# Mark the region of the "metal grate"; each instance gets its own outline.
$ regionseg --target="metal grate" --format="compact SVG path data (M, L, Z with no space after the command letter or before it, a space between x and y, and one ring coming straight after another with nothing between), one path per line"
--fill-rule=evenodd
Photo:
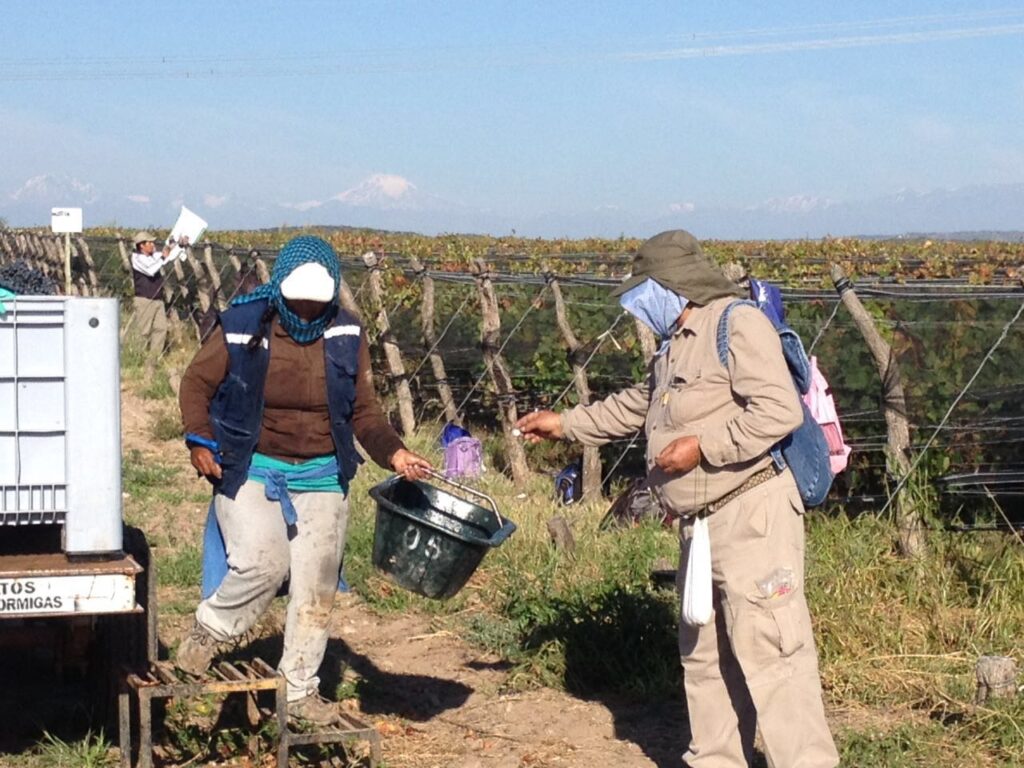
M66 515L66 485L0 485L0 526L9 526L54 524L63 523Z
M119 699L121 768L153 768L153 741L152 702L157 699L182 698L213 694L246 693L249 720L254 724L269 717L277 721L278 731L277 765L281 768L289 766L288 753L290 748L313 745L336 744L343 750L348 742L363 741L370 745L370 768L379 765L381 754L380 735L375 729L347 713L339 712L340 724L325 731L298 732L288 724L286 704L286 683L284 677L259 657L248 661L240 660L215 663L206 674L197 678L180 671L167 661L152 662L146 672L129 672L123 677ZM252 694L259 690L275 692L274 710L270 713L257 707ZM138 742L135 751L131 742L133 733L132 698L136 701Z

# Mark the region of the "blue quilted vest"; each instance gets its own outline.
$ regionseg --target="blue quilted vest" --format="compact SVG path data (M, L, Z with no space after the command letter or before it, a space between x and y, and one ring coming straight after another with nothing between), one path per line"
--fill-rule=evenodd
M264 405L264 385L270 361L269 334L256 350L248 350L248 343L259 330L260 320L268 305L265 300L231 307L220 316L229 356L228 373L216 391L210 406L210 422L221 453L222 478L216 485L216 491L233 499L247 478L250 464L261 430ZM324 343L328 408L331 432L339 466L339 480L344 488L353 477L362 459L355 449L351 420L354 410L358 356L361 329L357 319L340 308L334 321L323 333Z

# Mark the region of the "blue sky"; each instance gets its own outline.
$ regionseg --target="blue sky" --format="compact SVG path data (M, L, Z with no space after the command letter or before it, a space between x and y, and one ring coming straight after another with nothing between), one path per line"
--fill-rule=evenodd
M883 228L910 229L935 219L935 228L1024 228L1011 205L997 216L978 189L1004 201L1024 188L1024 4L977 2L835 3L807 2L368 2L224 0L217 2L79 2L54 4L6 0L0 67L0 216L16 224L46 222L50 205L83 205L88 224L169 225L182 201L205 216L214 228L311 223L398 226L428 231L465 230L547 235L644 235L662 223L704 227L710 237L820 235L839 226L866 233ZM961 212L956 194L972 189L977 212ZM915 215L897 213L909 194Z

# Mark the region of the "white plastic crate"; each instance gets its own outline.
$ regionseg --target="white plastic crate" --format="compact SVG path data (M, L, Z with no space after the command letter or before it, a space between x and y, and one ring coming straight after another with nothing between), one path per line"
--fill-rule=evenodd
M0 537L4 526L63 523L64 550L70 554L104 553L121 550L121 477L118 321L117 299L22 296L5 302L6 312L0 314Z

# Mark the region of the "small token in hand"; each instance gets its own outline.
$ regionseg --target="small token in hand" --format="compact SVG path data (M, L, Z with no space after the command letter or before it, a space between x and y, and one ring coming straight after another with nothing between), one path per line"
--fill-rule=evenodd
M521 437L522 435L522 431L518 428L513 428L512 432L512 436L515 437Z

